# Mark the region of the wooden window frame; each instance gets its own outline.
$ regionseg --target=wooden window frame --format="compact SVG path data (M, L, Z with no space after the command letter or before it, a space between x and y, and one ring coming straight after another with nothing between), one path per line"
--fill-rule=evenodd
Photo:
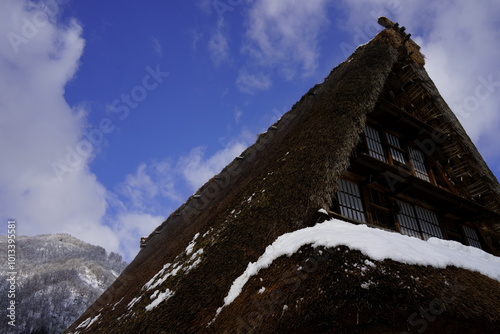
M462 229L464 236L464 238L469 246L475 247L479 249L484 250L483 242L482 241L480 232L474 227L467 224L462 224Z
M433 183L431 181L428 164L426 163L427 157L421 150L408 144L407 149L409 156L409 160L412 166L414 176L418 177L418 178L428 182ZM423 160L418 160L417 157L419 157ZM422 167L423 169L425 171L422 171Z
M384 135L386 142L387 151L391 161L392 165L397 166L401 165L402 166L406 166L408 163L408 153L405 149L404 141L401 140L400 136L390 131L384 131ZM403 158L404 162L399 161L392 152L393 150L401 154ZM393 144L390 136L394 138L398 145Z
M434 212L416 204L410 203L397 199L397 203L399 207L399 212L396 213L396 217L399 225L399 231L403 234L417 237L423 240L427 240L432 237L440 238L444 240L444 235L441 224L437 216Z
M369 186L365 186L361 188L364 196L367 220L369 224L378 227L391 230L396 230L392 207L392 202L390 198L386 193L386 192L377 187ZM388 220L384 223L380 223L379 220L374 217L374 212L387 215ZM380 205L376 203L372 200L372 195L375 191L384 203Z
M364 135L365 149L368 155L373 158L386 163L388 162L385 146L384 137L379 129L368 124L366 124L365 127ZM372 135L378 135L378 140L372 137ZM377 151L380 147L381 152Z
M431 163L432 158L426 155L423 151L404 139L396 132L388 130L374 124L369 123L365 125L365 130L363 135L364 151L366 155L395 167L402 167L408 170L413 176L437 186L438 185L435 177L433 169L440 169L436 163ZM401 153L405 161L405 164L395 158L391 149ZM368 132L368 128L378 135L380 141L375 140ZM399 147L391 143L389 136L393 136L399 143ZM380 144L382 152L377 151ZM419 160L415 159L418 155L421 159ZM438 173L444 174L441 169ZM424 169L425 173L420 169ZM384 159L381 159L383 155Z
M359 223L378 228L395 231L424 240L434 237L446 240L453 240L485 251L488 247L480 230L470 224L464 223L457 217L438 216L433 207L424 202L415 199L391 195L385 185L374 183L367 183L365 178L351 172L347 172L339 180L336 205L333 211L337 212L340 218L355 223ZM379 222L374 216L374 212L385 215ZM350 185L350 189L343 187L340 182ZM467 229L474 231L475 235L471 236ZM380 201L373 199L374 192ZM406 222L402 220L405 216Z
M344 178L339 178L338 183L339 186L337 192L337 201L339 214L352 220L366 224L367 222L366 210L364 198L362 190L358 183Z

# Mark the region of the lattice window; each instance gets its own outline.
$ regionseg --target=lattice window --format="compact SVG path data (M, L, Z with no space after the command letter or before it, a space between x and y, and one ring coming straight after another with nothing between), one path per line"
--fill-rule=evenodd
M420 230L418 222L412 206L408 204L398 201L399 206L401 211L398 214L398 220L400 225L401 233L419 238L421 238Z
M381 139L380 133L375 129L369 126L365 126L365 134L368 153L370 156L385 162L386 160Z
M430 181L429 178L427 169L425 165L425 157L423 153L419 150L411 147L409 147L409 150L415 171L416 176L423 180L428 181Z
M400 224L401 232L404 234L417 237L426 240L433 237L443 238L442 232L435 214L431 211L399 201L398 202L401 211L398 214L398 220Z
M389 147L389 151L393 160L402 164L406 164L406 161L403 148L402 147L399 138L389 133L386 133L387 143L388 141Z
M437 218L435 214L431 211L422 208L415 205L415 210L417 214L417 217L419 221L424 241L432 237L437 237L443 239L443 235Z
M359 188L357 184L343 179L339 179L339 189L337 195L340 211L342 215L361 222L366 223L366 220L362 202L361 195Z
M476 230L474 228L464 225L463 224L463 228L468 242L470 246L472 246L482 249L481 243L478 235Z

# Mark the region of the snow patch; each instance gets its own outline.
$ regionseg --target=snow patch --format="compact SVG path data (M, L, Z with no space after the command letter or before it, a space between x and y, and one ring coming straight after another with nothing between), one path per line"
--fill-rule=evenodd
M255 195L257 194L253 193L246 201L248 203L250 203Z
M124 297L123 297L116 303L115 303L112 309L113 310L115 310L116 306L120 303L121 303L122 300L123 302Z
M98 314L96 317L92 318L88 318L79 325L76 329L85 328L85 329L88 328L100 318L101 314Z
M138 296L140 297L137 297L133 299L132 300L132 301L127 304L128 306L129 311L142 297L143 296Z
M371 261L367 259L364 261L365 265L372 267L373 268L377 267L376 266L376 264Z
M84 282L90 286L94 288L98 288L101 289L101 282L97 279L96 275L88 268L86 267L82 268L84 269L85 273L78 274L79 278Z
M196 260L186 268L185 272L187 273L191 271L191 270L195 268L201 263L201 259L199 256L200 255L203 253L203 249L198 250L193 256ZM198 256L197 256L194 255L198 254Z
M208 235L213 231L213 228L211 228L201 236L203 237L201 238L204 238Z
M196 243L196 239L198 238L199 234L198 232L193 238L187 247L185 251L186 255L190 255L192 252Z
M161 303L164 301L168 300L170 298L174 295L174 292L168 289L164 292L158 293L160 291L158 290L154 293L152 297L157 295L157 298L151 303L145 307L146 311L150 311L156 307Z
M147 291L160 287L168 278L175 276L180 273L182 274L186 274L198 266L201 262L201 256L203 253L202 247L193 253L197 240L200 234L198 232L191 241L184 252L177 256L173 263L168 263L163 266L161 270L152 277L141 289ZM167 300L174 295L174 291L168 289L163 292L156 290L149 298L153 300L150 304L146 306L146 310L150 311L160 304L162 302ZM186 260L186 255L190 257Z
M365 282L361 284L361 288L366 289L368 290L371 285L376 285L375 283L370 280L367 282Z
M203 253L203 249L200 249L191 255L191 257L184 263L179 262L172 266L172 264L170 263L165 264L164 267L143 286L143 290L150 290L154 289L162 284L170 277L176 276L182 269L185 274L198 266L201 262L201 256ZM190 249L189 255L192 251L192 248L187 247Z
M177 275L180 269L181 271L182 266L180 263L176 264L171 270L168 271L166 270L170 268L171 264L167 263L153 278L144 285L143 289L150 290L151 290L155 288L165 282L169 277Z
M150 297L151 301L152 300L156 298L157 298L158 294L160 291L161 290L156 290Z
M432 266L438 268L444 268L448 266L453 266L479 272L493 279L500 281L500 259L479 249L469 246L465 246L457 242L433 238L426 241L397 233L389 232L364 225L356 225L339 220L333 219L316 225L282 235L267 247L263 255L255 262L249 263L244 273L234 281L224 301L224 305L217 310L216 317L221 312L222 308L232 303L238 296L249 279L261 270L270 266L275 259L284 255L289 256L295 253L304 245L311 245L315 247L323 246L331 248L344 245L353 250L358 250L373 260L380 261L388 259L411 265ZM371 267L375 266L374 262L369 261L364 263ZM368 288L370 282L364 284L364 288Z

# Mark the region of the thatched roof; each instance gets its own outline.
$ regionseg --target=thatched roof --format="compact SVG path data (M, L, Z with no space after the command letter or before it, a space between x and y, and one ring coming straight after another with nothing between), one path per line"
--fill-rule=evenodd
M273 241L281 235L317 223L317 209L330 207L337 188L337 180L349 166L349 157L358 143L368 113L374 109L393 66L403 57L410 57L415 65L423 69L423 58L417 45L399 29L388 27L366 45L359 47L349 59L333 69L323 83L314 87L280 120L218 175L209 181L150 235L148 242L118 279L70 329L72 333L84 320L101 315L89 329L78 329L79 333L91 332L114 333L139 333L234 332L241 312L251 311L252 295L245 291L241 300L224 310L213 324L207 328L235 278L243 272L247 264L256 260ZM487 309L499 310L500 303L483 290L492 280L485 281L483 286L470 285L472 281L486 279L482 275L457 269L440 270L421 267L413 267L391 262L385 264L393 278L385 277L387 287L379 291L382 295L368 296L354 285L350 288L351 279L341 278L341 289L334 288L324 297L307 293L311 289L330 290L328 283L337 278L336 266L338 261L357 261L361 254L341 250L329 259L328 266L308 277L307 283L292 291L281 279L275 286L292 295L302 295L308 309L282 318L274 316L255 327L259 333L291 332L286 326L303 333L325 331L340 317L347 317L350 325L361 321L370 329L370 318L355 318L354 312L375 312L380 321L376 328L385 333L387 328L404 330L404 323L398 325L396 317L411 315L416 306L430 302L444 282L431 288L425 283L436 282L445 277L458 277L460 285L465 285L471 294L483 294L485 299L470 300L465 297L457 299L479 309L467 318L457 302L442 319L464 319L463 323L482 318L488 319L484 329L500 320L498 313L491 315ZM183 252L196 235L202 236L200 261L194 270L181 272L162 283L161 291L175 290L175 294L165 303L151 312L145 311L146 299L133 300L143 294L142 287L168 263L192 263L195 259ZM311 256L312 249L304 249L303 253L280 261L263 274L268 280L279 275L291 264ZM418 296L398 287L396 274L409 286L413 274L424 278ZM405 305L398 314L382 313L398 307L398 303ZM387 304L379 309L376 301L387 297ZM352 288L355 298L351 299L344 293ZM493 290L497 297L500 287L497 281ZM382 278L385 274L381 271L375 274ZM390 325L386 318L394 317ZM326 305L319 307L315 300Z
M458 143L460 152L455 154L462 159L466 159L470 165L469 169L471 173L476 175L476 179L481 180L484 185L485 191L491 197L486 204L490 209L500 213L500 185L497 179L484 160L476 147L460 123L457 117L450 108L439 93L439 91L430 78L427 72L422 68L416 68L418 76L423 79L423 84L426 88L431 98L437 106L437 111L435 117L443 120L439 123L442 131L450 136L449 143Z

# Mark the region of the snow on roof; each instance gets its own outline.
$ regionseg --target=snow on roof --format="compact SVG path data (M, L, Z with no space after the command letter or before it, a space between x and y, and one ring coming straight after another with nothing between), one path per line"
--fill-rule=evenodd
M191 254L193 250L196 243L196 239L198 238L199 234L198 232L193 238L187 247L185 251L186 254L189 255Z
M479 272L500 282L500 259L477 248L463 245L457 242L432 238L427 241L397 233L371 228L365 225L356 225L339 220L333 219L320 224L285 234L276 239L272 244L267 247L263 255L255 263L249 263L244 273L234 281L227 296L224 300L224 307L232 303L241 292L244 286L250 278L261 270L270 266L274 260L283 255L290 256L296 252L304 245L331 247L344 245L353 250L358 250L373 260L381 261L387 259L391 259L405 264L414 265L432 266L438 268L444 268L448 266L453 266ZM220 312L222 307L217 310L216 317Z
M101 314L99 313L98 315L93 318L88 318L77 327L76 329L84 328L88 328L95 322L100 318Z
M164 301L167 300L175 294L174 292L169 289L166 289L166 291L160 293L158 289L151 297L153 300L150 304L145 307L146 311L150 311Z

